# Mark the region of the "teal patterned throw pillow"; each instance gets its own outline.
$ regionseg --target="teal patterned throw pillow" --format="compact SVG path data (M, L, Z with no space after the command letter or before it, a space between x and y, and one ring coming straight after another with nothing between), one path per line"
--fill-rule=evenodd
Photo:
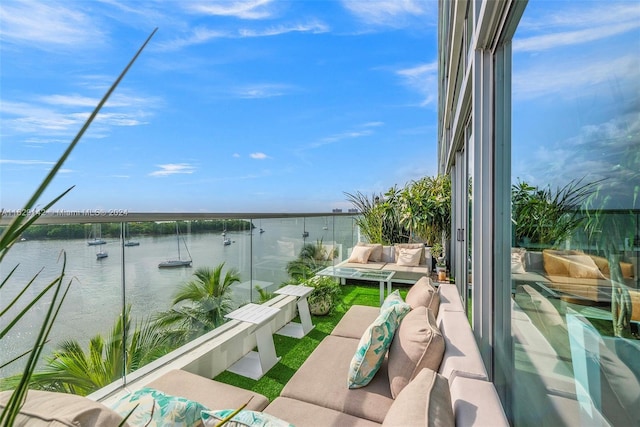
M391 344L395 332L401 320L410 310L410 306L404 302L400 301L383 308L378 316L364 333L359 342L358 347L351 361L348 375L347 384L350 389L364 387L371 381L383 362L385 355Z
M380 312L381 312L390 307L396 304L403 304L405 303L401 296L399 292L399 290L395 290L386 297L381 307Z
M248 410L242 410L228 421L228 422L223 425L226 427L294 427L289 423L279 419L271 415L265 413ZM205 427L215 427L219 423L230 415L236 410L233 409L227 409L223 410L207 411L202 412L202 420Z
M132 393L127 394L112 406L112 409L125 418L130 412L131 414L127 420L128 425L133 426L141 426L158 427L162 426L183 427L192 427L201 425L201 412L209 409L199 403L180 397L168 395L160 391L146 387Z

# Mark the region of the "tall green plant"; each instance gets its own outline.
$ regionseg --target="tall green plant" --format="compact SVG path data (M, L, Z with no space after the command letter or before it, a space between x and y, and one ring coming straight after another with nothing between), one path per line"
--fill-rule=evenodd
M374 194L370 197L360 192L353 194L345 192L346 197L360 213L360 216L356 218L356 224L367 241L371 243L390 244L407 242L409 238L408 231L400 224L400 215L397 202L399 193L398 187L392 187L383 195L378 195Z
M451 225L451 182L448 175L439 175L435 177L424 177L408 184L401 192L398 199L401 224L410 231L411 239L424 241L431 245L440 242L444 246L450 235Z
M585 219L580 212L581 206L596 189L599 181L583 184L581 179L571 181L563 187L559 187L553 190L548 186L544 188L534 186L522 181L512 186L512 220L514 225L516 244L527 239L532 243L546 245L557 245L568 237L579 227L584 224Z
M33 278L16 297L0 310L0 318L4 318L14 307L18 308L22 303L22 308L0 333L0 339L6 335L30 309L46 295L52 292L50 304L33 347L22 356L28 358L20 380L0 415L0 423L3 427L12 426L25 400L31 378L60 309L71 284L71 280L64 288L64 282L66 263L66 254L62 252L62 266L61 273L35 297L25 302L23 298L26 292L37 279L38 273ZM101 109L157 30L156 28L150 35L103 97L87 119L80 130L48 174L22 209L23 213L33 212L32 215L20 215L15 217L4 231L0 237L0 263L12 246L27 229L39 219L43 212L49 209L71 190L72 186L38 210L34 210L38 201L95 118ZM0 289L5 286L18 267L16 265L2 281ZM4 213L0 211L0 219ZM14 363L15 359L8 363Z

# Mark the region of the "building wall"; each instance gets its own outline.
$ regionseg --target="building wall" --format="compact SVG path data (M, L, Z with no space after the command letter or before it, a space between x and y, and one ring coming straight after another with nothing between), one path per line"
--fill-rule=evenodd
M543 49L537 52L532 45L542 40L564 40L573 32L552 29L555 33L529 36L538 16L547 19L540 24L541 29L589 20L612 23L623 15L638 16L638 8L621 1L612 6L593 2L580 6L554 1L544 6L518 1L439 1L438 162L440 172L451 175L453 196L451 250L453 276L463 298L471 298L472 324L487 370L514 425L627 425L637 423L637 404L640 403L640 348L632 314L625 318L632 335L610 338L603 331L602 323L628 304L640 313L635 236L639 234L640 138L638 130L640 65L635 61L623 69L611 67L608 84L589 78L588 95L573 94L580 120L603 117L601 125L586 123L576 131L557 118L554 102L529 102L533 89L524 89L525 85L538 87L547 82L532 79L522 82L522 63L534 70L554 57ZM534 237L520 241L520 225L515 225L512 213L512 187L525 172L538 189L562 196L563 189L583 186L591 192L580 196L571 209L589 217L558 240L543 241ZM597 289L581 277L550 279L543 249L565 249L568 256L606 259L634 272L628 278L613 272L602 278ZM542 173L546 165L529 149L522 148L530 133L540 133L546 142L563 135L571 155L585 163L568 168L568 163L553 175ZM586 73L595 69L596 55L616 50L618 41L593 29L593 36L604 47L592 55L579 53L593 46L578 46L569 52ZM616 161L610 170L597 173L589 169L595 166L586 160L596 154L596 149L607 159L615 155ZM631 24L618 32L631 38L631 50L640 51L639 29ZM570 144L594 129L613 137L592 139L591 145ZM526 272L513 270L514 256L530 257ZM555 76L563 76L561 68L545 75L553 89ZM529 42L513 46L519 30L528 33L522 39ZM558 84L571 85L575 82L558 77ZM550 220L560 223L574 213ZM514 49L518 58L514 81ZM628 58L621 49L619 64ZM604 230L614 238L603 239Z

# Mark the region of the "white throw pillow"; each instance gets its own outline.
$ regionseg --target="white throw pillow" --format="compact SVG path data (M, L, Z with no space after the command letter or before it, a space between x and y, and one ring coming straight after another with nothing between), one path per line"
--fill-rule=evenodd
M398 258L395 263L399 266L419 266L420 260L422 253L422 248L416 249L404 248L400 248L399 251Z

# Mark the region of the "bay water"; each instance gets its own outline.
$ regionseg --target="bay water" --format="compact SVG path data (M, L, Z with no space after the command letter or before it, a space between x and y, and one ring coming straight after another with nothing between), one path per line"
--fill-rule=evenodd
M319 217L254 220L254 231L226 232L232 243L224 246L221 233L194 234L182 233L179 241L175 235L159 236L131 236L140 246L123 247L119 239L111 239L103 246L89 246L85 239L63 240L37 240L17 242L0 264L0 281L4 279L17 264L17 269L0 291L0 309L4 309L32 278L38 274L33 286L23 296L24 300L30 300L58 275L62 268L61 252L66 252L65 284L71 281L71 289L56 320L45 355L64 340L71 339L78 341L86 348L89 339L97 334L108 336L126 303L131 305L132 319L138 322L170 307L172 296L178 286L192 279L196 269L200 267L214 267L225 262L223 272L230 268L237 268L242 282L236 285L238 293L234 297L249 298L250 281L273 290L288 279L286 263L296 258L304 243L321 243L335 246L340 254L338 261L346 255L347 250L357 242L357 230L351 217ZM35 340L49 305L48 295L28 313L0 342L0 365L29 349ZM178 258L178 242L182 259L193 258L192 267L163 269L158 268L159 262ZM22 363L14 363L0 370L1 378L21 371ZM4 314L0 320L0 328L4 328L19 311L17 307ZM96 252L101 249L108 252L108 258L96 259ZM303 237L303 231L309 234Z

